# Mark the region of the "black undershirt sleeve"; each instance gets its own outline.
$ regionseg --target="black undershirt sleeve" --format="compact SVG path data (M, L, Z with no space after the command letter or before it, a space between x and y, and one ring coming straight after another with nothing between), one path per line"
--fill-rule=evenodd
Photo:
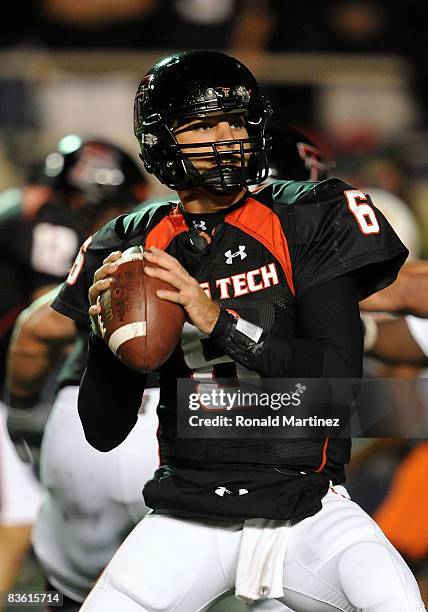
M104 342L91 333L89 340L87 363L80 385L78 401L78 408L86 439L92 446L101 451L108 451L116 447L125 439L136 423L147 376L136 372L123 365L113 354Z
M359 312L356 282L352 276L341 276L333 279L309 290L297 300L296 306L297 320L297 330L294 338L288 339L272 335L263 335L255 342L251 342L233 329L233 316L223 311L219 320L211 335L215 343L223 347L225 352L237 361L256 371L263 377L342 378L342 377L359 378L362 374L363 337Z
M291 376L308 377L359 378L362 374L363 338L358 305L356 282L352 276L342 276L327 282L308 291L297 302L297 334L290 344L290 354L287 364L287 359L279 366ZM278 338L273 338L263 363L263 369L274 368L275 360L280 362L281 350L279 346L282 341Z

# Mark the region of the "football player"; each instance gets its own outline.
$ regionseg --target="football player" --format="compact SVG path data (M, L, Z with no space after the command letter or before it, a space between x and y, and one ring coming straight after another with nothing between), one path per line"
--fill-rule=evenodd
M351 501L344 487L344 466L349 459L350 441L342 439L224 439L178 438L176 378L190 378L196 385L210 377L360 377L362 366L362 338L358 300L393 282L408 252L365 194L335 178L319 182L278 181L251 195L247 188L266 179L268 169L266 127L271 111L252 74L237 59L211 51L178 53L157 63L143 78L135 99L135 130L146 169L179 194L179 206L153 205L149 210L119 218L104 226L82 250L79 260L52 306L85 326L87 306L93 325L86 367L79 391L79 412L88 442L104 452L119 446L134 427L147 377L123 366L102 340L97 323L99 293L109 287L119 253L132 245L144 245L147 275L169 282L175 290L157 291L157 297L181 304L190 320L174 353L160 369L159 439L161 466L144 488L145 503L155 511L144 518L122 544L82 607L84 611L204 610L233 589L244 601L279 600L297 611L362 610L369 612L424 610L415 579L402 559L370 517Z
M67 135L58 143L57 150L46 156L43 170L44 180L48 180L52 191L51 199L44 204L31 217L26 213L25 200L19 201L0 219L0 233L4 238L2 245L4 256L2 263L5 273L4 291L10 304L15 297L15 306L4 315L10 327L1 340L6 347L14 321L21 310L30 302L57 286L67 275L78 251L78 247L94 228L101 225L114 214L114 203L117 203L117 213L123 209L123 201L129 208L147 195L147 180L130 156L117 146L100 140L85 140L75 135ZM9 411L9 430L19 449L20 435L28 422L29 432L25 442L30 443L30 433L37 420L34 413L28 418L29 411L19 411L19 396L14 396L14 402L17 412ZM37 397L28 397L28 392L24 404L35 405ZM2 351L2 368L4 372L7 350ZM18 287L21 291L21 303L17 303ZM44 427L34 432L36 439ZM5 386L3 374L1 386Z
M23 188L11 188L1 195L2 210L0 215L1 271L0 342L2 347L0 359L0 390L3 397L6 350L14 322L20 311L34 298L46 292L65 278L75 257L82 239L86 238L96 215L101 225L109 218L102 215L105 197L119 192L133 204L146 194L147 181L133 160L119 148L103 141L83 139L70 135L61 139L56 150L48 155L36 180ZM10 590L21 559L28 547L31 525L37 513L41 498L40 488L34 480L29 465L22 465L11 442L6 427L6 410L0 400L0 449L3 457L0 466L0 591ZM35 405L35 398L27 388L25 397L14 396L14 410L9 413L9 425L18 448L27 455L28 445L20 443L24 437L27 443L39 442L47 414L41 410L28 415L27 408Z

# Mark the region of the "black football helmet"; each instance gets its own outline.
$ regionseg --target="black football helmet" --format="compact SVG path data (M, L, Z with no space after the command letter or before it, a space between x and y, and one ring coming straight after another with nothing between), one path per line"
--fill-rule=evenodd
M327 160L325 156L318 146L309 138L304 134L298 130L293 128L281 128L271 126L268 131L271 138L271 147L268 154L269 162L269 177L273 179L277 179L303 181L319 181L330 178L334 163Z
M256 80L250 71L238 60L222 53L211 51L187 51L172 55L155 65L140 82L135 99L134 114L135 133L140 145L141 157L148 172L155 174L160 181L176 191L198 185L215 194L233 193L245 186L261 182L267 177L268 168L266 155L267 141L265 134L266 123L272 111L269 103L261 94ZM244 117L249 135L247 139L179 145L174 135L174 127L180 122L223 113L241 113ZM231 154L224 150L225 143L235 145L241 160L240 166L229 166L223 161ZM191 161L197 157L210 158L214 163L213 169L199 172ZM197 147L205 147L206 152L194 152Z
M73 190L77 190L85 195L85 206L96 209L108 204L121 203L137 204L140 200L138 196L137 187L148 182L146 178L135 161L119 147L103 140L89 139L83 139L79 136L70 134L63 137L59 142L55 151L47 155L44 165L44 174L49 180L53 188L58 190L65 194Z

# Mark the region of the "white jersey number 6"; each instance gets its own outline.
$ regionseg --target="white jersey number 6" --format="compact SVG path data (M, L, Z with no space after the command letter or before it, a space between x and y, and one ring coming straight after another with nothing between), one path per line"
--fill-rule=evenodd
M350 211L354 216L359 226L362 233L366 235L379 233L380 230L378 221L374 210L367 201L367 195L359 190L350 190L343 192L348 202L348 207Z

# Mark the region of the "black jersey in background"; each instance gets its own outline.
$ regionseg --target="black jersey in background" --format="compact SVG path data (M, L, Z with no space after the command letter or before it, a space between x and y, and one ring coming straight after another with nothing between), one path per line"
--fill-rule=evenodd
M23 202L23 191L18 188L11 188L0 194L0 388L2 392L4 382L7 348L14 324L20 312L44 289L61 282L67 275L84 236L78 214L62 202L50 202L43 205L32 214L28 215Z

